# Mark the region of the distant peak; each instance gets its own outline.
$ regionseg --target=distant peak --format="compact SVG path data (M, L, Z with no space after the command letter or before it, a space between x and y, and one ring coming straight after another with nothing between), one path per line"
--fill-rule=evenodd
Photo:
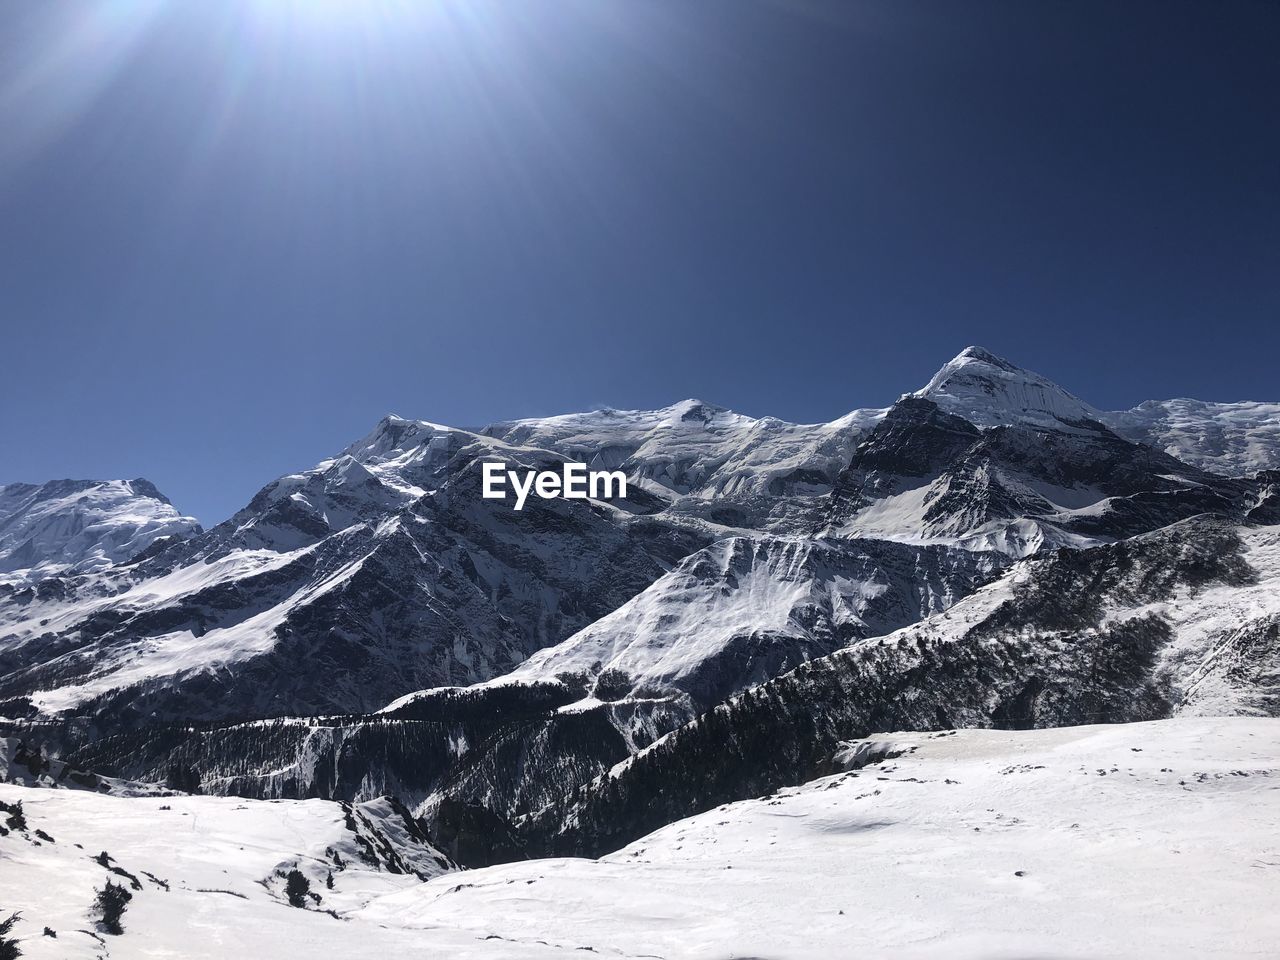
M127 482L134 494L145 497L157 500L166 504L171 504L170 500L150 481L144 478L136 478Z
M407 419L394 414L387 414L379 420L371 432L342 451L338 457L348 456L362 463L372 458L385 457L397 451L402 451L418 446L433 436L445 432L452 432L452 428L426 421Z
M938 371L925 387L912 395L934 401L945 412L960 416L981 427L1027 423L1061 429L1067 422L1099 419L1098 411L1045 377L1021 367L979 346L968 346Z
M671 405L668 409L674 412L682 412L697 409L705 409L715 411L719 411L724 409L696 398L688 398Z
M679 402L668 407L662 412L668 415L669 420L683 422L699 422L706 423L720 415L730 413L726 408L705 402L695 398L691 398Z
M1005 359L1000 357L980 346L970 345L954 358L953 363L957 363L968 360L986 363L1011 372L1019 369L1016 365Z

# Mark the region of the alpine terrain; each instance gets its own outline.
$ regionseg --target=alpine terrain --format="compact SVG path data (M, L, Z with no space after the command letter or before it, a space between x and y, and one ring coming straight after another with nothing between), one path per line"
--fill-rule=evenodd
M329 460L270 481L232 517L204 529L144 480L7 483L0 496L0 942L16 937L24 957L297 955L309 946L335 956L555 957L572 952L657 957L1269 956L1280 936L1268 904L1280 890L1280 403L1166 400L1108 412L989 351L971 346L894 403L814 425L753 418L693 399L655 411L602 410L467 429L389 416ZM528 498L523 508L482 495L483 463L520 471L557 470L567 462L626 475L625 498ZM1148 930L1153 906L1180 919Z

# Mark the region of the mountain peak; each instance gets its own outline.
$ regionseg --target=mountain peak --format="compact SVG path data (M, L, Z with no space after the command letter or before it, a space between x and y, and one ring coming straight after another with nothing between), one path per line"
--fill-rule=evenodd
M182 516L152 482L139 478L132 480L56 480L41 484L12 484L0 486L0 574L10 574L0 580L32 578L67 571L98 569L128 560L162 537L186 538L202 531L194 517Z
M381 458L385 458L420 445L432 437L442 433L453 432L453 428L422 420L407 419L393 414L388 414L379 420L370 433L345 448L338 456L348 456L362 463Z
M1062 429L1063 421L1096 420L1100 416L1097 410L1045 377L1021 367L979 346L968 346L939 370L926 386L910 395L930 399L946 412L960 416L981 427L1026 423Z
M996 355L982 347L977 345L969 345L950 362L955 363L967 360L982 362L1010 371L1018 370L1017 366L1009 361Z

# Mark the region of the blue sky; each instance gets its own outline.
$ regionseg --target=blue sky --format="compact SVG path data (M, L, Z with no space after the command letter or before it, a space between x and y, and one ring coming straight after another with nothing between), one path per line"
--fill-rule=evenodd
M1280 398L1280 5L1264 2L991 2L472 0L224 0L220 3L0 1L0 481L145 476L207 524L225 518L268 480L334 453L388 412L462 425L603 406L654 407L692 395L753 414L822 421L913 389L967 343L977 343L1048 375L1102 408L1177 395L1223 400Z

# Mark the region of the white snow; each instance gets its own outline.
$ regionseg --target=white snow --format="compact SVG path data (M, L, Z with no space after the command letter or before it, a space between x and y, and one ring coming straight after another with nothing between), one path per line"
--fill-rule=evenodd
M185 537L200 531L196 519L182 515L146 480L73 481L59 480L38 485L14 483L0 486L0 582L23 582L60 573L99 570L130 559L163 536Z
M812 541L794 541L790 549L769 551L748 538L728 538L689 559L626 604L556 646L538 652L514 671L492 683L501 684L552 678L563 671L597 673L601 667L624 670L639 689L649 685L664 689L694 672L736 637L782 629L815 585L803 568L804 556L814 546ZM709 583L690 569L700 563L718 564L726 572L731 565L744 568L732 590L717 582Z
M1247 402L1215 403L1189 399L1175 399L1163 401L1147 401L1129 410L1102 414L1102 421L1125 437L1151 445L1185 461L1213 472L1237 476L1260 470L1280 468L1280 403Z
M884 409L856 410L829 423L795 424L770 417L755 419L692 398L655 411L605 409L586 413L497 423L484 431L512 443L552 449L586 463L590 469L625 469L632 481L667 500L689 495L704 499L764 492L774 480L802 469L833 473L847 462L859 438L886 414ZM825 487L815 486L811 493L827 492Z
M113 960L323 955L347 959L416 956L495 960L590 956L703 960L756 957L778 960L1163 957L1265 958L1280 938L1280 720L1183 718L1160 722L1036 731L877 734L861 752L904 755L767 797L731 804L668 826L601 860L538 860L440 876L426 883L368 868L352 857L338 805L317 800L268 802L200 797L129 799L0 785L0 800L23 800L30 830L43 829L57 842L33 844L34 834L0 837L0 908L23 912L15 931L28 958L97 956L88 903L109 874L91 858L103 849L144 882L124 917L125 935L103 938ZM278 871L296 865L313 877L312 887L344 920L285 905ZM326 847L341 843L348 869L325 888ZM169 882L168 893L144 877L144 869ZM59 932L57 940L39 936L46 924Z
M369 924L349 924L322 913L289 907L284 899L284 873L299 868L322 899L319 908L347 913L380 896L422 885L413 873L394 873L363 861L361 845L347 825L343 807L327 800L261 801L213 797L123 798L76 791L0 785L0 801L23 804L29 830L0 836L0 912L20 911L23 916L16 929L25 958L87 958L107 955L91 934L96 927L88 912L96 891L108 879L129 885L129 880L111 873L92 858L106 850L114 865L136 876L143 887L134 893L123 919L125 935L101 937L112 958L302 956L313 950L344 957L374 956L364 951L378 930ZM400 820L385 800L357 804L352 813L361 836L386 840L407 865L428 877L444 872L434 850L407 838ZM46 926L57 932L57 939L41 936ZM41 839L34 831L43 830L53 841ZM346 952L326 952L340 944Z
M1041 375L1019 367L977 346L970 346L942 367L926 386L912 394L935 401L944 411L961 417L981 428L1023 423L1071 432L1064 420L1095 419L1130 440L1145 443L1200 468L1235 477L1266 469L1280 469L1280 402L1209 402L1191 399L1148 400L1128 410L1100 411Z
M1043 376L1021 368L977 346L970 346L942 367L926 386L911 395L930 399L946 412L959 416L980 427L1027 423L1059 430L1070 430L1064 420L1098 419L1098 411Z
M1102 626L1153 614L1163 617L1173 634L1169 643L1161 649L1157 669L1170 682L1180 714L1213 716L1267 714L1265 703L1280 692L1257 685L1230 683L1219 660L1238 631L1280 619L1280 526L1236 528L1244 544L1244 559L1257 577L1254 583L1242 585L1217 584L1199 588L1180 587L1172 598L1153 603L1117 606L1106 612ZM1013 596L1014 587L1029 575L1033 561L1024 561L1011 567L1003 576L939 613L886 635L882 641L890 645L903 637L914 643L921 636L938 643L957 640L988 617L1003 602Z
M565 672L595 675L608 668L625 672L637 697L662 697L709 680L706 669L735 644L758 637L757 653L784 637L787 645L819 657L834 648L831 633L847 628L847 636L875 636L918 615L905 612L919 602L926 612L940 611L958 600L953 587L928 561L903 550L897 559L869 544L866 549L814 539L777 537L730 537L693 554L625 604L556 645L537 652L515 670L482 686L550 680ZM770 678L770 673L753 672L745 663L751 644L742 644L737 665L722 668L743 688ZM901 599L877 611L874 600L890 592ZM973 570L992 570L994 560L972 557ZM770 669L757 663L755 672Z
M187 629L113 645L100 656L92 676L84 681L34 692L31 700L43 710L56 714L105 692L149 680L204 671L216 671L222 666L270 651L277 641L275 631L293 609L337 587L356 573L364 559L363 555L317 582L305 585L285 603L275 605L230 626L210 629L199 636ZM193 563L156 578L128 584L122 592L74 604L39 601L9 612L23 618L3 625L0 649L16 648L49 631L67 629L90 613L117 611L131 614L164 608L216 583L231 583L284 566L312 550L314 546L283 554L268 550L236 551L208 562Z
M737 803L670 825L599 861L537 861L470 872L379 899L358 913L361 920L421 928L425 949L435 931L460 929L499 938L490 949L457 956L537 956L536 943L566 951L590 948L605 956L687 958L1068 957L1267 957L1280 939L1280 914L1266 906L1280 901L1280 724L1273 720L1179 720L1154 723L1027 732L961 731L955 734L879 735L897 749L918 748L908 756L761 799Z
M1093 546L1101 541L1065 531L1055 526L1051 521L1064 519L1074 511L1065 505L1076 503L1090 504L1079 509L1086 512L1101 509L1105 503L1094 490L1057 487L1041 483L1033 485L1022 478L994 470L998 482L1013 490L1027 490L1042 500L1045 515L1039 518L1025 517L992 520L975 526L966 526L968 518L961 518L948 524L926 522L925 516L932 503L947 492L950 482L948 477L933 478L900 492L876 500L849 519L827 531L833 536L874 538L906 543L948 545L971 550L992 550L1019 559L1048 548Z

